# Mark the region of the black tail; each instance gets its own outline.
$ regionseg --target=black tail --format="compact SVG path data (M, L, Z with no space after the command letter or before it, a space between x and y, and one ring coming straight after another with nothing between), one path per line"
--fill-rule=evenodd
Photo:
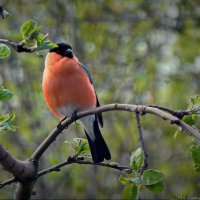
M86 131L85 129L85 132L87 137L91 152L93 161L97 163L102 162L104 159L109 160L111 159L111 155L109 150L101 133L99 129L98 120L97 122L97 118L95 115L95 120L93 124L94 133L95 137L95 140L92 140L89 135Z

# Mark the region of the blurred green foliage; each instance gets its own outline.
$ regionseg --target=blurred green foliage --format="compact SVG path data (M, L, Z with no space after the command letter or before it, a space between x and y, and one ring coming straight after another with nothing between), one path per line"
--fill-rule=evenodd
M200 91L200 50L199 46L200 36L200 4L198 0L163 1L159 0L146 1L142 0L98 0L90 1L66 0L48 1L40 0L28 1L20 0L14 1L6 0L0 2L11 15L8 19L0 19L0 38L18 41L22 40L20 29L23 22L31 19L39 23L45 33L49 34L49 39L54 42L67 42L73 46L75 54L79 57L81 62L87 65L94 79L94 84L98 94L101 104L105 104L117 102L121 103L144 104L156 104L175 109L186 109L190 96L198 95ZM9 57L0 60L0 85L3 85L15 94L9 102L2 103L3 113L10 113L15 110L16 115L15 124L18 128L15 133L1 134L1 143L15 156L19 159L27 159L58 122L51 114L46 107L42 93L41 84L45 52L41 51L37 54L17 53L13 51ZM160 194L154 194L145 188L139 197L144 198L170 198L174 195L193 197L199 197L199 174L193 169L192 158L189 147L195 142L184 134L179 134L174 140L173 135L177 128L153 116L146 115L141 118L144 136L149 156L149 168L157 169L165 173L165 189ZM121 197L123 186L118 179L121 172L101 167L91 166L68 165L59 172L49 174L40 178L35 186L36 194L34 198L39 199L57 198L117 199ZM102 131L112 154L112 160L129 166L130 155L139 145L136 125L133 114L118 112L110 112L104 114L105 127ZM41 160L40 169L51 166L64 160L75 152L64 141L71 141L76 137L84 137L83 127L74 124L61 135L48 150ZM14 186L8 186L0 192L0 198L12 198ZM0 181L6 180L10 175L1 172ZM137 189L133 186L127 189L130 193ZM200 124L198 120L195 125L199 128ZM37 37L39 44L42 37Z
M200 172L200 145L196 146L192 146L191 149L192 157L194 161L196 171Z

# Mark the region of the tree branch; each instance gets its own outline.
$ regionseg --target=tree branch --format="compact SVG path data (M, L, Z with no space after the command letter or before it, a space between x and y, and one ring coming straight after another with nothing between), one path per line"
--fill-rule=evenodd
M4 188L5 186L10 185L15 182L17 182L17 178L14 177L4 182L0 183L0 189Z
M174 110L164 107L157 105L149 105L149 107L158 108L160 110L162 110L167 112L180 119L182 119L185 115L189 115L193 113L194 110L190 109L184 110L177 110L179 111Z
M18 43L4 39L0 39L0 43L5 44L9 46L10 46L15 49L16 52L20 53L22 52L31 53L35 51L36 51L37 47L27 47L23 46L25 45L23 41Z
M7 171L14 175L12 176L18 177L22 180L26 179L30 177L34 177L32 176L36 174L36 172L31 162L29 161L22 161L18 160L15 158L0 144L0 163L5 171Z
M18 181L18 185L15 192L15 199L29 199L31 195L31 193L26 192L28 191L32 191L34 184L37 172L37 167L35 162L30 160L25 161L21 161L16 159L0 144L0 164L2 165L3 169L11 173L15 178L14 178L11 180L5 182L7 183L0 184L0 188L2 188L6 185L11 184L14 179L14 181Z
M17 185L14 196L14 199L19 200L27 200L31 198L32 193L34 185L35 185L36 179L28 182L18 182Z
M66 119L60 124L59 129L55 128L47 137L35 151L31 157L31 161L14 161L17 163L24 163L26 169L29 163L29 167L34 170L34 163L38 163L40 158L49 147L56 139L61 132L76 120L84 117L90 115L105 112L116 110L122 111L139 113L144 114L149 113L168 121L172 124L180 127L189 135L191 135L200 141L200 134L199 130L195 128L190 126L177 117L172 114L166 112L161 109L149 106L140 105L120 104L109 104L89 110L82 112L77 113L76 119L70 117ZM30 198L36 179L35 175L32 176L28 178L25 182L14 178L7 181L1 184L0 183L0 188L2 188L6 185L10 184L19 180L15 195L17 199L27 198L26 199ZM102 166L114 168L119 170L126 169L128 170L128 167L124 166L119 166L114 164L108 163L94 163L90 161L86 161L79 159L73 160L74 158L66 161L55 166L49 168L38 173L38 177L43 175L52 171L57 171L63 166L74 163L81 164L89 164ZM5 160L10 159L15 159L13 158L9 158L11 155L6 151L4 147L0 146L0 164L5 165L5 170L7 165ZM16 166L17 164L9 165L9 170ZM179 112L181 111L176 111Z
M73 158L75 157L69 157L67 160L58 164L48 168L40 171L38 172L36 177L38 178L49 173L56 171L60 171L62 167L72 164L80 164L93 165L105 167L116 169L120 171L124 170L128 171L132 170L127 166L122 166L117 163L112 162L104 163L95 163L91 161L87 160L84 160L84 157L79 157ZM5 186L9 185L18 181L18 179L14 177L2 183L0 183L0 189L4 188Z
M189 135L191 135L200 141L200 134L199 130L190 126L184 122L180 119L158 108L142 105L121 104L108 104L110 105L106 105L89 110L82 112L77 113L76 121L78 119L79 119L89 115L105 112L116 110L119 110L129 112L138 112L144 114L149 113L168 121L172 124L174 124L180 127ZM33 154L31 158L36 161L40 159L40 158L46 150L56 139L59 134L72 123L76 120L74 118L69 117L60 124L59 129L55 128L49 135L36 150Z
M146 170L148 166L148 155L144 141L143 137L142 132L140 121L139 113L137 112L135 112L135 116L138 130L139 139L142 149L144 157L144 162L142 167L140 171L140 175L142 175L145 169Z
M124 170L132 170L127 166L123 166L119 165L116 163L95 163L91 161L87 160L84 160L84 157L76 157L78 158L69 157L67 160L61 163L51 167L43 170L39 172L38 171L37 177L39 177L54 171L60 171L60 168L70 164L80 164L93 165L106 167L116 169L121 171Z

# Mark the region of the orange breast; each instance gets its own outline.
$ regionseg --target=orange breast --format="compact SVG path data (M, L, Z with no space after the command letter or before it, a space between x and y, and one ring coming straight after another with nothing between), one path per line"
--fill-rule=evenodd
M59 110L64 107L69 110L68 108L76 110L83 110L97 106L96 105L96 97L93 86L91 84L87 75L78 62L77 58L70 58L62 57L54 53L48 53L45 62L45 69L43 75L43 82L42 84L44 96L47 104L50 109L56 116L60 118L63 114ZM66 115L69 113L65 113L64 115Z

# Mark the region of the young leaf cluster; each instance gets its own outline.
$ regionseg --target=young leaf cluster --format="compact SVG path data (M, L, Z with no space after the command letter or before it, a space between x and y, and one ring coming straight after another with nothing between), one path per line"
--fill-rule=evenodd
M143 152L141 148L138 148L137 150L133 152L130 158L130 167L132 171L132 173L127 174L129 173L124 174L119 177L119 181L125 186L122 193L122 199L131 200L138 199L141 189L145 187L149 190L154 193L158 193L162 192L164 188L164 184L163 181L164 175L161 171L152 169L149 169L145 170L141 175L141 170L144 163L144 156Z
M190 97L189 100L190 100L188 106L188 108L186 109L190 110L190 113L189 114L184 116L182 120L186 123L191 126L195 126L200 115L200 96L193 96L195 97ZM182 131L182 130L179 126L176 131L174 135L175 139Z
M57 47L57 45L51 41L46 38L48 38L48 34L43 34L42 31L42 27L38 25L39 24L35 21L33 20L26 20L21 26L21 33L22 41L17 44L14 45L16 49L16 46L25 47L27 47L32 49L32 51L36 51L49 49ZM5 58L9 56L10 54L10 48L8 47L9 43L8 41L6 44L0 44L0 58ZM13 43L10 43L11 46L13 46Z
M21 27L21 36L22 34L24 44L25 44L29 46L31 45L31 46L35 45L37 48L37 50L41 50L50 49L56 47L57 47L57 45L53 43L49 40L47 40L48 34L44 35L42 32L42 27L38 25L39 24L35 21L33 20L29 20L25 22L24 22Z
M15 113L13 112L9 114L7 114L0 116L0 131L5 131L3 130L15 131L15 129L16 127L12 124L15 118ZM0 87L0 101L4 102L7 101L11 99L13 95L11 91L2 87Z
M184 116L183 121L191 126L195 125L198 118L200 114L200 96L196 96L194 97L190 97L190 102L188 106L189 107L187 108L192 110L190 115Z
M72 142L66 141L65 142L71 146L75 151L74 157L82 156L84 157L88 157L90 154L90 150L89 145L87 139L81 138L74 138Z

